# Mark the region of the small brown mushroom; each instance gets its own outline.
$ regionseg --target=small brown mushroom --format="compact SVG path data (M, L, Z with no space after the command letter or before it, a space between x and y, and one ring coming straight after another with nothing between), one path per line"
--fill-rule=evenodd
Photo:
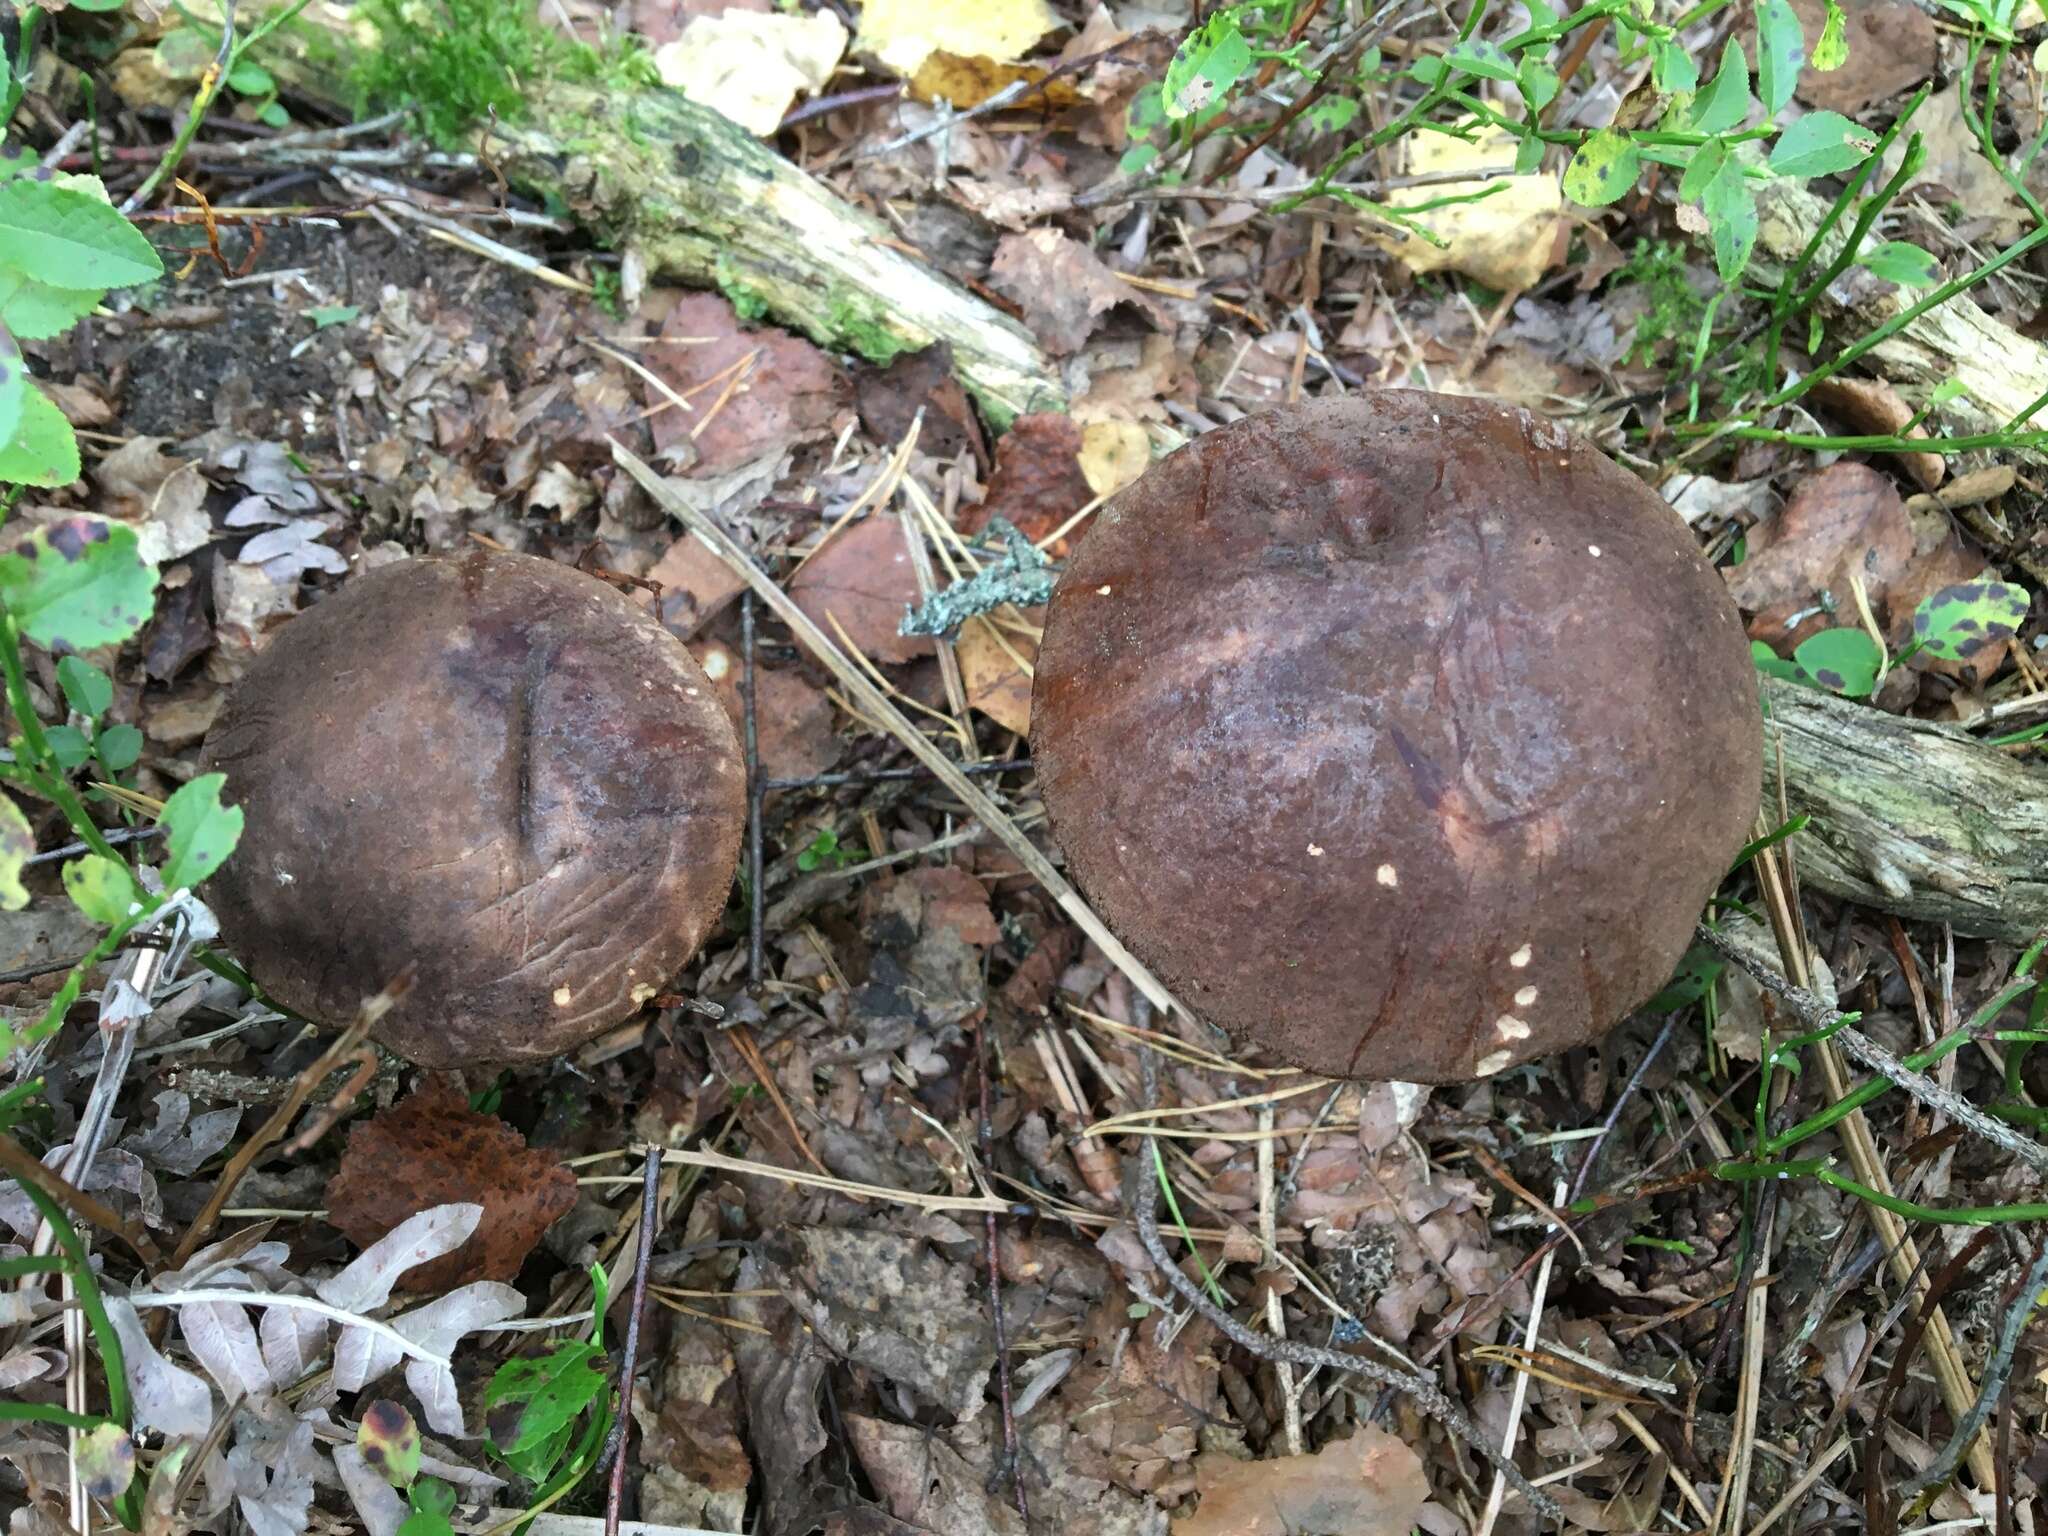
M1551 422L1488 402L1409 391L1382 391L1250 417L1196 439L1108 503L1080 544L1052 599L1036 671L1032 746L1051 826L1075 879L1114 931L1199 1013L1284 1062L1325 1075L1438 1083L1471 1079L1598 1037L1668 980L1703 908L1752 828L1762 776L1758 692L1738 613L1679 517L1636 479Z
M205 753L248 818L241 846L206 889L227 938L255 978L279 1004L318 1020L341 1024L410 962L417 966L412 992L378 1027L382 1044L430 1067L542 1059L578 1045L632 1013L673 978L719 919L734 875L745 818L744 766L730 722L692 656L660 624L602 581L540 558L478 550L455 558L415 558L363 574L279 631L232 691Z

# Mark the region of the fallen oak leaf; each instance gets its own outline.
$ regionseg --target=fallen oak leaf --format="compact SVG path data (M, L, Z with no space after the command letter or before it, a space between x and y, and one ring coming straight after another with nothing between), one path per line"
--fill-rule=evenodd
M1203 1496L1196 1512L1173 1520L1173 1536L1313 1536L1338 1531L1347 1536L1407 1536L1430 1491L1417 1454L1389 1433L1370 1427L1308 1455L1244 1462L1207 1452L1196 1461L1196 1479Z

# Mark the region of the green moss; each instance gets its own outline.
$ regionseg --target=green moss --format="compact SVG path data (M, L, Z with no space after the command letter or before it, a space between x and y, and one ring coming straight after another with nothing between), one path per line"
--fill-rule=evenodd
M650 56L635 40L601 51L544 26L525 0L365 0L362 11L378 30L381 45L356 61L351 81L366 108L411 107L428 137L442 144L455 144L471 124L490 116L514 122L524 119L529 101L543 81L554 79L591 83L611 88L647 85L657 81Z
M918 350L918 345L877 318L874 301L841 296L828 307L826 323L834 345L857 353L870 362L885 365L904 353Z

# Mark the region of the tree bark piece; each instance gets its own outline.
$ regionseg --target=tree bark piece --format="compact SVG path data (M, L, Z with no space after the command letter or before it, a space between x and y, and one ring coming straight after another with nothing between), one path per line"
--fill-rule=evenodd
M1055 369L1025 327L905 249L889 229L716 112L661 87L612 90L554 82L539 87L522 122L480 129L477 163L528 190L558 196L599 239L644 262L648 277L718 288L745 317L765 316L827 347L881 363L941 341L950 346L955 374L999 432L1021 413L1065 410L1069 401ZM320 2L278 31L262 50L263 61L289 88L331 105L348 105L347 61L381 42L362 15Z
M1794 684L1766 679L1766 815L1774 820L1781 778L1788 808L1813 820L1792 842L1801 880L1810 887L1910 919L1951 922L1958 933L2025 943L2048 923L2048 774L1947 726L1903 718Z

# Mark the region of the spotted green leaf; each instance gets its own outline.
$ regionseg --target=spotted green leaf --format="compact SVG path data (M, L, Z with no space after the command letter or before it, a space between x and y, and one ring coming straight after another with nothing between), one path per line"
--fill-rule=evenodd
M1745 270L1757 239L1759 224L1755 195L1744 173L1742 163L1731 154L1701 194L1701 208L1707 220L1718 273L1724 282L1733 284Z
M1252 65L1252 51L1241 33L1235 9L1225 7L1185 38L1164 72L1163 105L1168 118L1184 118L1216 105Z
M125 867L100 855L89 854L65 865L61 875L65 890L79 910L92 921L110 926L126 918L135 899L134 883Z
M1466 39L1455 44L1447 53L1446 60L1454 68L1473 75L1509 83L1517 81L1517 68L1513 59L1497 44L1482 39Z
M418 1475L421 1462L421 1437L417 1426L406 1407L387 1399L377 1399L364 1410L357 1430L357 1448L369 1466L395 1487L409 1487Z
M219 868L236 846L243 829L244 814L240 807L223 806L220 795L226 776L213 772L192 779L178 789L165 803L158 819L165 831L168 853L160 875L166 892L195 888Z
M1946 587L1922 601L1914 613L1913 632L1918 648L1946 661L1967 661L1987 644L2016 634L2028 615L2031 595L2022 587L1991 578Z
M1805 60L1805 44L1800 22L1788 0L1764 0L1756 6L1757 29L1757 92L1767 112L1775 117L1790 102Z
M78 515L35 530L14 549L0 555L0 597L24 635L48 650L62 645L78 651L123 641L138 633L151 614L157 573L139 557L137 535L132 528Z
M20 910L28 904L29 895L20 882L21 871L35 851L33 831L23 813L10 797L0 792L0 910Z
M136 1451L128 1433L120 1424L105 1422L80 1435L75 1443L76 1468L90 1498L110 1503L118 1499L127 1491L136 1471Z
M1873 689L1884 660L1883 652L1870 634L1859 628L1840 627L1823 630L1798 644L1792 657L1802 679L1851 699L1867 696Z
M1610 129L1603 129L1590 136L1577 150L1566 167L1563 178L1563 191L1575 202L1585 206L1605 206L1623 197L1635 186L1640 167L1640 153L1635 143L1624 134Z
M1934 285L1940 278L1940 267L1936 258L1921 247L1902 241L1888 241L1864 253L1859 258L1860 264L1879 277L1906 287L1925 287Z
M1844 11L1837 0L1826 0L1826 13L1822 31L1812 50L1811 62L1816 71L1829 72L1840 67L1846 60L1848 52L1845 36L1846 19Z
M1823 110L1808 113L1782 131L1769 154L1768 165L1779 175L1803 178L1835 174L1860 164L1876 147L1877 137L1836 112Z

